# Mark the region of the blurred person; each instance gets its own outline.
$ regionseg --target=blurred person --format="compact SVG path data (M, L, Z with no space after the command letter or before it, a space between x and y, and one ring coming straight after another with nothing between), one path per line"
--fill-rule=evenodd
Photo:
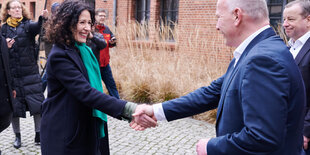
M16 96L16 92L17 91L13 90L13 86L9 65L9 56L7 44L6 39L2 36L0 36L0 133L4 130L10 125L13 113L13 108L12 106L13 100ZM0 151L0 155L1 155L1 149ZM1 33L1 29L0 30L0 35ZM1 28L1 24L0 27Z
M95 14L96 24L95 26L98 32L102 34L107 43L107 47L101 50L100 53L100 70L102 79L108 91L109 95L110 95L119 99L119 94L113 77L110 65L109 66L110 59L109 48L115 47L117 42L115 37L114 35L107 25L105 25L105 21L108 16L108 11L104 9L100 8L98 9L97 9Z
M296 0L287 4L283 12L283 26L286 34L290 39L288 43L290 47L290 51L294 58L301 72L304 82L306 90L306 114L304 119L304 123L303 136L304 142L303 149L308 150L309 143L310 137L310 82L310 0ZM306 153L310 155L310 151Z
M100 51L105 48L107 47L107 43L102 34L98 32L96 32L96 30L93 26L93 31L90 32L88 38L86 45L90 47L98 62L99 65L100 62Z
M83 2L78 0L65 0L58 8L56 14L49 19L46 29L46 38L54 45L48 58L47 64L48 96L42 106L41 139L41 147L42 155L88 155L107 154L108 150L105 150L99 149L99 142L103 138L107 138L105 125L107 121L107 114L115 118L129 120L136 107L136 103L127 102L103 93L103 89L98 62L91 50L86 44L87 38L95 21L95 17L94 10ZM147 127L155 126L156 122L151 118L144 115L146 119L151 123L139 124L141 129Z
M37 62L38 53L35 42L35 37L40 31L42 23L42 18L47 17L48 12L45 10L43 10L42 14L39 18L38 22L34 22L30 21L30 17L28 12L25 7L20 1L16 0L11 0L6 3L2 15L4 24L2 26L2 35L6 38L7 44L9 48L10 65L10 69L12 76L16 92L16 99L13 105L13 114L12 125L16 138L13 145L16 149L21 147L20 119L20 117L26 118L26 111L30 111L30 115L34 115L35 133L35 143L38 144L40 143L40 137L41 105L44 99L44 96L42 90L42 85L39 73Z
M44 41L44 45L45 55L46 59L47 59L53 45L53 44L49 42L45 39L44 40L45 30L43 27L42 30L44 32L41 32L42 36L42 40ZM47 79L45 70L42 71L44 72L41 79L42 81L42 87L43 93L46 89L47 85ZM51 7L51 15L54 15L56 12L57 8L60 4L61 3L55 2L54 2ZM43 25L45 25L45 24L47 20L46 18Z
M209 139L200 139L196 145L196 150L199 155L222 155L226 154L237 155L243 155L248 154L256 155L260 154L277 155L297 155L301 153L302 147L302 134L305 103L305 91L300 72L292 56L283 41L274 31L269 24L268 12L267 5L265 0L218 0L216 9L217 23L216 27L224 36L227 46L233 47L237 47L233 53L234 57L229 66L226 73L206 87L202 87L189 94L179 98L151 106L149 105L138 105L132 127L135 128L135 123L140 123L144 121L139 119L139 115L145 113L150 116L154 116L158 120L165 120L170 121L194 115L213 109L218 108L216 126L216 137Z
M45 55L47 59L48 57L48 56L52 48L53 44L49 42L44 39L43 39L44 41ZM60 3L56 2L54 2L51 6L51 16L55 15L56 12L58 7L59 7ZM44 31L42 32L45 32L44 27L43 29ZM44 36L42 37L44 38Z

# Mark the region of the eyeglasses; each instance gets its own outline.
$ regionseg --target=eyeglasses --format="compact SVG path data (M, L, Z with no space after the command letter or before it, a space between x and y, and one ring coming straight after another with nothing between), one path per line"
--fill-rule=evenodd
M18 9L21 10L23 8L21 7L10 7L10 9L14 10Z

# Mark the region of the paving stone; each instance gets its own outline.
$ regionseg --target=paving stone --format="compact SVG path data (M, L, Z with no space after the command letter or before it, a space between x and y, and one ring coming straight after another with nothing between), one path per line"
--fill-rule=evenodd
M189 155L196 154L195 146L199 139L215 137L215 129L214 125L201 121L195 120L191 118L186 118L170 122L160 122L156 128L147 129L144 131L136 131L130 128L128 122L115 119L108 117L108 123L110 143L110 153L113 155L163 155L182 155L187 154ZM22 147L16 150L13 146L13 141L16 139L11 126L5 130L0 135L0 148L2 151L2 155L41 155L40 146L34 144L34 134L35 136L33 119L27 112L27 118L20 120L21 126Z

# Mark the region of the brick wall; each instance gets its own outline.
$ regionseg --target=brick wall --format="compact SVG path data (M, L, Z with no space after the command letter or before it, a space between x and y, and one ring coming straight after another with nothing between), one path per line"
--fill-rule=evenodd
M211 57L209 58L220 62L228 63L232 57L231 53L232 49L225 46L223 36L215 29L216 23L215 11L217 0L179 0L179 10L178 27L177 25L178 32L176 41L172 43L170 42L166 44L180 51L190 51L194 53L198 52L202 54L207 54ZM116 26L122 26L135 21L134 17L135 15L135 0L96 0L95 5L96 8L103 8L109 10L109 15L107 21L107 25L109 25L113 32L115 32L114 23L114 17L113 12L115 4L113 3L116 1L116 20L115 22ZM151 0L150 17L149 23L151 28L149 34L149 38L148 42L157 44L162 42L157 40L158 33L153 27L159 24L160 0ZM20 0L24 2L27 8L30 8L30 3L35 2L36 4L35 19L37 19L44 7L45 0ZM47 0L47 7L50 12L51 3L57 2L61 2L64 0ZM2 8L4 8L4 4L9 0L1 0ZM118 48L125 48L120 41Z

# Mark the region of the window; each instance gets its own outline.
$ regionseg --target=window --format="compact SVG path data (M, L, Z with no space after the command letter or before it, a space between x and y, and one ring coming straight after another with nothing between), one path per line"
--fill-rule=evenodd
M135 18L138 24L138 26L136 30L136 39L148 39L149 37L149 30L148 23L150 19L150 0L136 0L136 5Z
M175 33L174 32L176 23L178 22L178 14L179 4L179 0L161 0L161 5L160 14L161 20L160 18L161 29L160 33L161 32L160 36L161 36L163 40L170 41L174 41L174 37Z
M268 9L269 13L270 21L271 25L275 27L278 27L278 24L281 23L282 23L282 15L285 5L290 2L294 0L267 0Z
M30 11L32 15L32 18L35 19L36 11L36 3L34 2L30 2Z
M149 21L150 17L150 0L137 0L136 3L136 12L135 17L137 21L138 22L142 24L147 23Z

